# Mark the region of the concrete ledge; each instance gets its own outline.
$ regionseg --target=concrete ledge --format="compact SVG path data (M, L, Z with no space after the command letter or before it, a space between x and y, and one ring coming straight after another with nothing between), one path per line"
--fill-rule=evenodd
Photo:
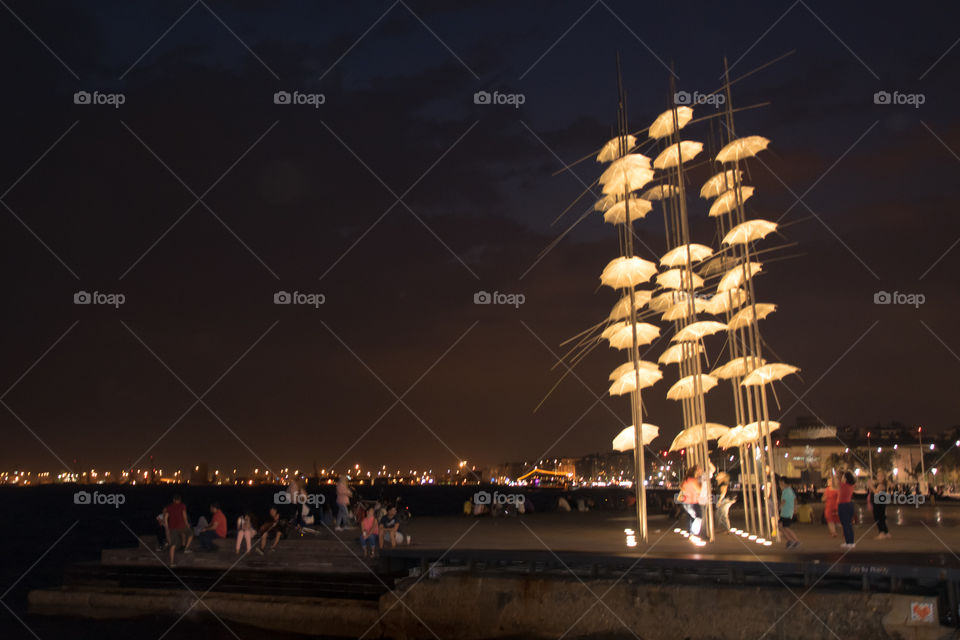
M189 610L189 615L209 614L207 607L222 619L271 630L315 635L321 632L325 635L352 637L377 624L379 614L376 602L337 599L281 597L211 592L203 598L203 605L184 590L120 589L100 589L87 588L80 590L36 590L29 593L30 612L45 615L76 615L95 618L127 618L150 614L170 614L178 616ZM368 637L379 637L378 631L375 627Z

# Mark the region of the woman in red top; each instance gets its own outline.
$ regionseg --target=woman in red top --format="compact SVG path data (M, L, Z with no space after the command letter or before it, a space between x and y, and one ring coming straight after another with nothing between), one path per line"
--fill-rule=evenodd
M697 464L687 469L684 480L681 486L681 497L684 509L690 517L690 524L689 531L692 536L698 536L700 532L702 520L702 516L701 507L699 503L700 495L702 486L699 479L701 469Z
M848 551L854 548L854 537L852 521L853 521L854 510L852 500L854 488L856 481L855 477L850 471L846 471L843 475L842 480L838 489L838 513L844 534L845 542L841 546L841 548Z
M831 537L837 537L836 524L840 523L838 508L839 493L836 487L836 478L832 475L828 480L823 492L822 500L824 503L824 512L825 518Z

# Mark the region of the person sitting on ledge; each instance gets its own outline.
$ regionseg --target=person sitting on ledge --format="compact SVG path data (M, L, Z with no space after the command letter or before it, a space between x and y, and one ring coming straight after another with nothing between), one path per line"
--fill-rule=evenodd
M364 558L368 557L368 549L370 558L374 558L376 552L378 541L378 524L375 517L375 510L371 508L366 511L366 515L361 522L361 545Z
M287 522L280 518L280 514L275 507L271 507L267 521L259 529L261 535L259 544L255 551L259 554L263 555L269 538L274 538L269 551L274 552L280 540L286 536Z
M210 523L197 534L197 537L201 550L213 552L218 549L213 540L226 538L227 528L226 518L217 502L210 505L211 517Z
M252 514L248 513L238 518L237 523L237 535L235 551L239 554L241 550L242 543L246 540L246 554L252 550L252 542L257 530L255 518Z
M380 527L379 547L382 549L386 540L389 538L392 547L396 547L398 530L399 530L399 520L396 507L391 506L380 520Z

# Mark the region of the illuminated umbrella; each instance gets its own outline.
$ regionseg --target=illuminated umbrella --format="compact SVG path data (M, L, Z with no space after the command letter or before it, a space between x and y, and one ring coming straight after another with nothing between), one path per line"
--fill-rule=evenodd
M719 438L717 443L721 448L726 449L733 447L738 447L753 441L748 438L748 434L742 425L738 425L733 427L724 435Z
M629 203L629 214L631 223L635 220L644 218L652 208L652 202L636 197L630 197L629 199L619 201L612 205L604 214L604 221L613 224L625 224L627 213L625 212Z
M608 390L611 396L617 396L622 395L636 391L636 376L635 371L631 370L613 381ZM643 368L639 368L640 389L648 388L657 382L662 379L663 375L659 369L654 370Z
M654 173L650 166L650 159L640 154L628 154L610 163L609 167L601 176L599 180L603 194L620 194L626 191L631 191L642 188L653 179Z
M679 189L675 186L671 184L661 184L647 189L641 196L641 198L652 201L656 200L658 201L673 197L679 194Z
M621 452L633 450L635 446L635 426L631 425L619 433L613 441L613 449ZM647 445L659 435L659 427L648 423L643 423L641 428L642 444Z
M653 311L662 313L666 311L679 301L685 300L685 292L670 290L652 297L649 303L649 308Z
M688 448L700 444L703 440L703 424L690 427L681 431L675 438L670 447L669 451L675 451ZM724 436L732 429L722 424L706 422L707 440L714 440Z
M622 193L620 194L613 194L605 195L596 202L593 208L597 211L605 211L608 209L621 199Z
M718 384L717 379L707 374L699 374L684 377L679 380L668 390L667 399L674 400L680 400L692 398L696 395L696 379L699 378L700 382L700 390L704 393L706 393Z
M700 193L700 198L705 198L716 197L725 191L734 187L737 181L742 180L743 175L743 171L735 171L731 169L717 174L711 177L702 187Z
M703 280L700 276L685 269L674 268L658 274L656 280L658 286L669 289L686 289L692 283L693 288L699 288L703 286Z
M653 168L663 170L678 166L682 155L683 162L688 162L698 155L703 150L703 143L694 141L685 140L668 147L657 156L653 163Z
M604 145L597 157L597 161L603 163L610 162L620 157L620 137L610 140ZM632 135L627 135L626 138L628 151L635 147L636 143L636 137Z
M655 120L648 130L648 134L651 138L658 139L668 136L674 133L674 110L670 109L660 114ZM678 128L682 129L689 123L693 116L693 108L686 106L678 106L676 110Z
M688 254L690 263L699 262L714 255L711 248L701 244L685 244L677 247L669 251L661 258L660 262L661 266L672 267L686 266L688 259Z
M759 367L746 376L740 384L744 386L756 386L780 380L788 375L796 373L800 368L791 365L780 363L773 363Z
M745 269L749 273L750 277L761 271L762 267L761 263L751 261L744 265L742 264L730 269L723 277L717 287L717 293L723 293L727 291L741 287L745 283L744 274Z
M758 359L760 365L765 364L766 360L757 358L750 356L745 356L736 358L710 372L711 375L719 379L729 379L737 377L742 377L746 375L755 368Z
M747 294L745 290L741 288L734 288L723 292L714 294L707 303L704 310L712 315L719 315L738 307L742 305L747 299Z
M620 322L613 325L607 329L602 337L608 340L611 347L621 350L633 347L633 330L631 325L626 322ZM659 336L660 329L656 326L648 323L636 322L637 345L647 345Z
M729 212L737 205L736 189L729 189L718 196L711 206L707 216L712 217L716 217ZM755 190L754 186L740 186L740 199L743 203L752 196Z
M682 360L684 356L684 344L675 344L666 349L657 360L661 364L679 364ZM702 344L696 342L696 347L692 350L699 354L704 353L704 348Z
M764 238L770 233L777 229L777 223L755 218L754 220L749 220L737 225L730 230L723 239L722 243L727 245L742 244Z
M621 320L630 316L631 311L630 304L630 297L627 293L615 304L608 317L608 320L613 321ZM636 309L640 309L650 302L652 292L648 290L642 290L638 289L634 291L634 305Z
M613 381L618 379L626 375L632 375L635 369L634 362L630 361L619 366L609 375L608 380ZM660 372L659 366L655 363L643 360L639 360L639 368L642 374L644 370L651 372Z
M776 305L771 303L756 303L740 310L732 317L728 323L729 329L733 330L743 328L750 325L756 319L763 319L772 313L776 310Z
M707 303L701 298L695 297L693 301L693 310L688 302L684 301L675 304L662 314L661 320L666 321L671 321L685 318L703 311Z
M764 150L768 147L770 140L761 136L754 135L736 139L724 146L717 155L716 160L722 163L731 162L735 162L741 159L755 156L759 152Z
M652 262L635 257L619 257L611 261L604 269L600 278L602 284L614 288L629 288L648 281L657 271L656 265Z
M699 340L706 336L714 334L727 329L727 325L720 322L707 320L692 323L688 325L674 335L671 341L676 342L694 341Z
M744 433L748 443L758 440L761 436L761 424L759 420L748 424L743 427ZM768 431L770 434L780 428L780 422L769 420L766 422Z

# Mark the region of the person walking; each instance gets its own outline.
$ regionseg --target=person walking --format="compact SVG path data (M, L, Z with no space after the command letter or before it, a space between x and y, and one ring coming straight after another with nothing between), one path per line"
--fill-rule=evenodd
M349 513L348 509L352 492L347 483L346 477L341 476L336 486L338 511L336 519L336 531L341 531L347 526Z
M856 479L851 471L845 471L842 477L838 491L838 514L842 528L845 542L841 545L841 549L848 551L855 547L853 526L854 508L852 500Z
M690 517L689 532L691 536L699 536L702 522L702 514L700 502L701 486L700 477L700 469L699 465L693 465L687 469L684 480L681 486L681 492L680 497L684 509Z
M880 533L875 537L878 539L886 539L891 537L886 520L886 508L890 501L889 484L886 474L883 470L879 469L876 472L875 479L871 479L868 485L868 499L872 501L872 508L874 520Z
M780 501L780 526L782 535L786 538L786 549L796 548L800 543L798 538L791 528L796 508L796 494L787 478L782 476L778 479L781 492Z
M174 495L171 503L164 508L163 513L164 520L169 536L168 540L169 546L169 561L171 567L175 567L175 551L178 545L182 544L184 553L188 554L193 552L189 548L193 538L193 533L190 527L186 506L183 502L180 495Z
M822 500L824 503L824 515L831 537L838 537L836 525L840 523L838 512L838 502L839 494L837 488L837 480L835 476L831 475L828 479L822 495Z

